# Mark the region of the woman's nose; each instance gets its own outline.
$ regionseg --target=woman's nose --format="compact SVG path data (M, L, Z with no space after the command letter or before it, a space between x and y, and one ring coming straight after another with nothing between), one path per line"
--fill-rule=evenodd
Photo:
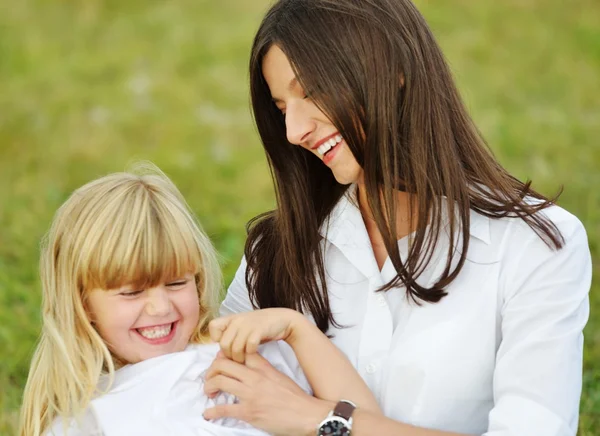
M310 112L305 106L303 101L295 104L290 104L287 109L285 118L286 126L286 133L288 141L293 144L306 146L306 142L310 137L311 133L316 129L316 121L311 117Z
M162 287L153 288L147 291L148 299L146 303L146 310L149 315L154 316L163 316L169 314L171 310L171 303L169 297L168 291Z

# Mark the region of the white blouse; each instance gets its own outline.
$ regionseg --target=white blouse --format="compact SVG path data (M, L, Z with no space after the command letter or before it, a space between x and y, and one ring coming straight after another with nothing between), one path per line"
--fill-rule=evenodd
M184 351L149 359L133 365L128 365L116 371L114 382L108 393L100 395L92 401L81 419L64 421L58 417L46 436L236 436L264 436L268 434L243 422L229 418L212 421L205 420L202 415L205 410L218 404L230 404L235 402L235 396L221 392L215 399L208 398L203 391L205 373L215 358L219 348L218 344L190 345ZM290 347L282 342L263 344L258 351L279 370L290 377L309 393L313 393Z
M438 303L417 305L406 298L404 287L398 287L384 293L375 291L396 276L396 272L389 258L379 271L360 211L350 197L355 190L350 189L332 211L329 227L322 230L327 287L332 311L337 322L346 328L329 328L333 343L343 351L374 393L387 417L426 428L489 436L574 436L577 430L582 378L583 329L589 316L588 295L591 283L591 259L585 230L577 218L558 206L549 207L544 213L561 231L566 243L560 251L550 250L525 222L515 218L491 219L472 211L467 261L459 275L447 289L448 295ZM246 263L243 259L221 308L222 315L252 310L245 284ZM417 282L431 286L444 269L449 237L444 234L429 266ZM408 237L398 242L402 259L407 259Z

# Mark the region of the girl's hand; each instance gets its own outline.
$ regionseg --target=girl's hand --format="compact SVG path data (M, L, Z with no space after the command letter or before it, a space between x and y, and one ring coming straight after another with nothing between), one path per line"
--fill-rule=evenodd
M212 420L227 417L235 418L248 423L273 435L290 436L314 435L318 425L334 407L335 403L317 399L307 394L291 379L277 370L259 353L246 355L245 366L223 357L216 359L208 370L204 387L205 392L209 397L222 390L236 396L238 400L237 404L218 405L203 412L205 419Z
M218 318L210 322L209 327L210 335L212 340L219 343L221 349L226 357L240 363L244 363L247 355L256 353L260 344L271 341L282 340L287 341L292 334L297 324L305 320L303 315L291 309L281 308L270 308Z

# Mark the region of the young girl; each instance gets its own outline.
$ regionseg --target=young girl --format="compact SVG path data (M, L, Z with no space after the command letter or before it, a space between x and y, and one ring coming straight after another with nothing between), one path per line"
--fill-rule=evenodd
M234 396L210 390L210 397L204 394L205 375L220 347L210 341L208 325L214 315L221 286L221 278L215 251L173 183L157 170L144 173L117 173L98 179L76 190L57 213L42 248L41 273L43 292L43 324L41 338L33 358L23 400L20 436L61 435L260 435L264 433L240 421L228 419L209 422L201 416L207 407L235 402ZM350 371L346 384L319 393L332 398L342 395L370 409L377 410L375 401L368 389L338 351L328 346L329 359L339 359L341 371ZM283 342L261 345L261 354L284 374L291 378L307 393L310 389L294 356ZM268 317L269 325L284 326L283 333L270 339L286 339L296 328L306 332L301 336L329 344L317 328L300 322L291 326L282 318L290 314L277 312ZM309 367L307 373L310 382L319 379ZM258 343L268 338L269 328L258 336ZM253 355L249 363L258 361Z

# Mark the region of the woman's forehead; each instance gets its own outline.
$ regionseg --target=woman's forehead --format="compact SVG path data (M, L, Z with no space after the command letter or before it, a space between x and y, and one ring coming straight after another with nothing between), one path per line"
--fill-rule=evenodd
M296 89L300 85L290 62L286 54L282 51L280 47L276 45L272 45L264 56L262 63L262 72L271 92L272 97L274 101L283 100L285 96Z

